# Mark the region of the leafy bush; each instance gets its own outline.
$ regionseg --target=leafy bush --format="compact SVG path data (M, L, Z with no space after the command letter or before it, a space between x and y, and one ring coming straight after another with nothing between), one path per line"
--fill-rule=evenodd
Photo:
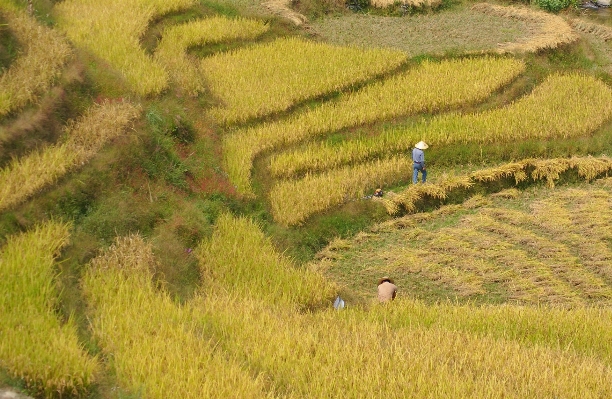
M547 11L552 12L557 12L570 6L576 4L576 0L536 0L536 4L541 8Z

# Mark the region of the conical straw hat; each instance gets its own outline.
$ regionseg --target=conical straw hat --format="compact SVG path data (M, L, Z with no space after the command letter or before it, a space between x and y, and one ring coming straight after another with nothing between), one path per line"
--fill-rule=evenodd
M428 147L428 145L423 141L421 141L415 144L415 148L417 148L423 150L427 149Z

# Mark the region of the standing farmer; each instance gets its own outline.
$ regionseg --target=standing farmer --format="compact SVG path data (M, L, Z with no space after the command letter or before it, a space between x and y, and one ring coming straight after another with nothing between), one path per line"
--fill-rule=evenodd
M424 150L428 148L428 145L423 141L419 141L421 142L416 143L414 148L412 152L413 166L413 184L416 184L418 181L418 172L420 171L422 175L422 182L425 183L426 181L427 173L426 169L425 162Z

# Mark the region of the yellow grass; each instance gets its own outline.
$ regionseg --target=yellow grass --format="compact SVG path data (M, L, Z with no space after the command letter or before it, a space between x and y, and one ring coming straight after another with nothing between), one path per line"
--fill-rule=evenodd
M62 143L38 150L24 157L13 160L10 164L0 171L0 210L6 209L23 201L54 182L72 169L82 165L90 159L109 141L121 134L130 121L139 115L139 108L127 102L125 103L106 103L92 107L83 117L67 126L66 131L66 140Z
M354 93L343 96L338 101L326 103L319 108L299 114L285 121L266 124L238 131L224 140L224 163L230 179L240 192L251 196L250 175L253 160L259 153L349 127L370 123L403 115L414 114L420 112L432 112L458 105L483 100L493 92L511 81L524 71L525 64L518 60L484 57L479 58L447 61L438 63L425 61L419 66L407 72L368 86ZM278 160L279 166L274 170L283 170L288 167L287 163Z
M558 138L577 137L590 134L612 115L612 110L605 105L612 100L612 91L603 83L588 77L576 75L565 76L553 75L529 95L506 107L474 114L461 115L453 114L442 115L430 121L405 129L389 129L377 136L352 139L335 145L317 143L302 149L274 156L269 167L275 177L287 177L296 173L313 172L374 158L386 153L404 151L413 147L415 143L422 139L431 145L450 145L458 143L485 143L504 142L535 138Z
M421 302L402 298L395 306L378 308L366 314L366 318L390 325L393 328L427 326L431 328L464 332L483 337L489 337L505 341L513 341L529 347L545 347L592 358L604 362L609 368L612 363L611 327L610 322L612 314L609 308L580 307L568 308L544 306L515 306L511 305L497 306L481 306L446 304L427 305Z
M293 225L300 224L311 215L350 200L356 199L363 196L368 189L371 193L378 187L388 186L399 181L412 179L412 160L405 157L399 157L330 171L318 175L308 175L301 179L295 180L283 181L275 185L270 192L270 202L274 219L279 223L286 225Z
M0 117L25 105L34 101L48 90L53 83L54 79L58 76L71 54L71 50L65 39L55 31L40 24L34 19L21 11L5 11L3 14L7 20L8 28L20 44L21 53L4 73L0 77Z
M240 364L216 349L215 342L204 334L206 327L194 322L191 309L174 303L167 292L156 289L153 279L155 264L151 246L137 235L118 239L106 252L93 259L83 280L83 288L89 307L92 332L121 388L130 394L153 399L222 397L265 398L263 379L251 377Z
M8 237L6 245L0 249L0 347L0 367L5 370L14 378L23 379L31 391L49 398L53 394L66 395L84 393L90 384L94 383L99 369L97 361L86 353L78 339L76 324L72 318L62 323L57 313L58 299L58 291L54 259L69 240L69 225L55 222L48 222L20 235Z
M95 0L67 0L57 4L54 8L59 26L76 45L85 48L109 63L123 74L135 92L140 95L156 95L167 87L168 77L164 68L143 51L139 42L150 21L164 14L186 8L195 4L196 0L110 0L102 2Z
M537 24L538 28L530 35L522 40L516 42L500 44L497 50L500 53L511 53L534 52L544 49L553 49L576 41L579 37L572 29L570 25L560 16L552 15L543 11L536 11L530 8L524 7L507 7L486 3L477 3L471 9L488 14L506 17Z
M341 47L295 38L282 38L270 43L261 44L227 53L213 55L202 60L201 67L213 94L221 101L222 105L212 109L210 114L223 123L243 122L250 119L285 110L298 102L324 94L340 90L394 69L407 59L404 52L382 49L368 50L351 47Z
M270 27L261 21L243 18L230 19L222 16L217 16L166 28L163 33L155 54L155 58L168 69L172 78L181 89L193 96L202 91L206 88L196 62L187 57L187 51L191 47L238 39L252 39L266 32Z
M371 314L356 308L339 312L332 310L314 314L301 314L251 301L209 297L199 303L205 322L212 321L222 349L241 358L256 372L265 374L280 393L297 398L387 397L392 398L484 398L497 397L518 398L553 397L576 398L605 396L609 395L612 376L608 363L575 352L570 349L542 346L439 328L427 328L416 324L427 324L427 319L389 317L390 322L384 321L388 312L401 311L405 305L400 301L391 306L374 309ZM367 321L379 315L375 321Z
M335 293L335 286L325 281L321 275L309 270L301 270L287 258L275 250L271 242L253 221L243 218L235 218L229 215L222 215L216 223L215 233L212 238L201 243L197 252L207 293L230 292L235 295L261 299L273 304L289 304L304 308L312 308L333 300Z

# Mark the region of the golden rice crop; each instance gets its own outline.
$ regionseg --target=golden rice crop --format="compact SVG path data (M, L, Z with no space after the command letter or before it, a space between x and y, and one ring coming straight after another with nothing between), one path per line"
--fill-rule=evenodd
M345 128L420 112L433 112L461 104L482 100L501 87L511 81L524 71L525 66L523 62L508 58L481 57L477 58L436 62L424 62L419 66L407 72L368 86L354 93L343 96L338 101L326 103L320 107L297 115L285 121L263 124L256 127L240 130L226 138L224 142L224 163L230 179L240 192L247 195L252 195L250 184L250 173L253 160L261 152ZM279 166L274 170L283 170L289 166L279 160Z
M578 39L578 35L573 31L571 27L562 17L525 7L508 7L487 3L479 3L472 6L472 9L483 13L506 17L535 23L540 26L531 35L522 40L512 43L499 44L498 53L535 52L544 49L553 49L566 44L572 43Z
M32 230L21 235L8 237L6 245L0 249L0 336L0 366L14 378L23 379L29 389L48 398L54 394L66 395L82 393L96 380L96 375L99 370L97 360L89 356L78 340L77 327L72 317L63 323L56 312L58 304L58 289L54 259L69 240L70 225L51 221L38 226Z
M52 183L72 169L82 165L95 155L108 141L120 135L129 122L139 114L139 108L129 103L107 103L93 107L82 117L77 121L70 124L66 127L66 140L61 144L50 146L14 160L6 167L0 171L0 210L13 206L33 195L46 186Z
M577 307L569 308L545 306L518 306L514 305L496 306L489 305L483 306L463 305L444 303L429 305L418 301L401 299L392 306L374 308L364 314L365 319L390 325L394 328L424 326L468 333L473 335L517 342L528 347L546 347L598 359L604 362L608 365L612 364L611 325L612 315L610 309L605 307Z
M57 4L54 8L59 26L75 44L85 48L109 63L123 74L135 92L141 95L156 95L166 88L168 78L165 69L145 53L139 42L140 38L145 32L150 21L164 14L182 9L196 4L196 0L111 0L102 2L95 0L67 0Z
M285 225L294 225L302 223L305 219L315 213L340 204L346 201L359 198L368 190L373 192L376 188L390 185L412 177L412 160L405 157L397 157L329 171L319 175L306 175L303 179L283 181L275 185L270 192L270 202L274 219L278 222Z
M261 21L243 18L230 19L222 16L216 16L166 28L163 33L155 54L155 58L168 69L173 79L180 87L191 95L195 95L204 90L204 84L200 71L193 61L187 55L187 50L191 47L238 39L249 39L257 37L267 31L270 27Z
M336 46L295 38L282 38L269 43L261 44L225 53L216 54L201 61L201 68L213 94L220 99L222 105L212 109L211 114L223 123L241 122L287 109L298 102L331 92L340 90L394 69L407 59L406 54L399 51L380 49L373 50Z
M206 285L205 289L207 293L228 291L235 295L257 298L276 304L290 304L305 308L317 307L323 303L332 300L335 293L334 286L326 282L322 276L309 270L301 270L288 259L274 249L273 245L256 224L246 218L235 218L230 215L222 215L217 222L214 234L211 239L203 241L197 250L197 254Z
M404 151L411 148L417 141L424 140L429 144L438 145L449 145L457 143L489 143L538 138L557 138L578 137L592 133L612 115L612 111L605 104L612 99L612 92L604 83L589 77L577 75L562 76L554 74L527 96L506 107L474 114L446 114L409 128L384 130L379 136L352 139L335 145L323 143L312 144L302 149L274 156L271 161L270 169L274 176L289 176L293 174L308 171L312 172L373 158L384 153ZM593 102L591 95L599 99Z
M202 325L194 321L190 308L175 304L166 291L157 289L153 279L155 260L151 246L137 235L120 238L105 252L92 260L82 282L89 308L92 332L107 359L108 363L121 388L130 394L148 398L185 398L222 397L265 398L263 379L253 377L228 355L218 351L213 340L204 334Z
M0 77L0 117L35 100L48 89L59 74L71 54L71 50L65 39L55 31L40 24L34 19L21 11L3 12L8 24L8 28L17 40L21 47L21 53L5 72Z
M607 363L563 348L551 348L445 329L417 326L428 322L423 319L412 324L412 318L389 317L396 324L403 322L401 328L385 321L386 312L374 321L367 321L368 313L358 308L302 314L278 307L271 307L252 301L209 297L199 303L205 322L212 322L224 350L242 358L254 372L265 374L279 393L296 398L315 397L335 398L354 397L426 398L553 397L581 398L608 395L612 374ZM374 314L385 312L386 307L381 306ZM388 309L390 314L396 306L395 302Z

